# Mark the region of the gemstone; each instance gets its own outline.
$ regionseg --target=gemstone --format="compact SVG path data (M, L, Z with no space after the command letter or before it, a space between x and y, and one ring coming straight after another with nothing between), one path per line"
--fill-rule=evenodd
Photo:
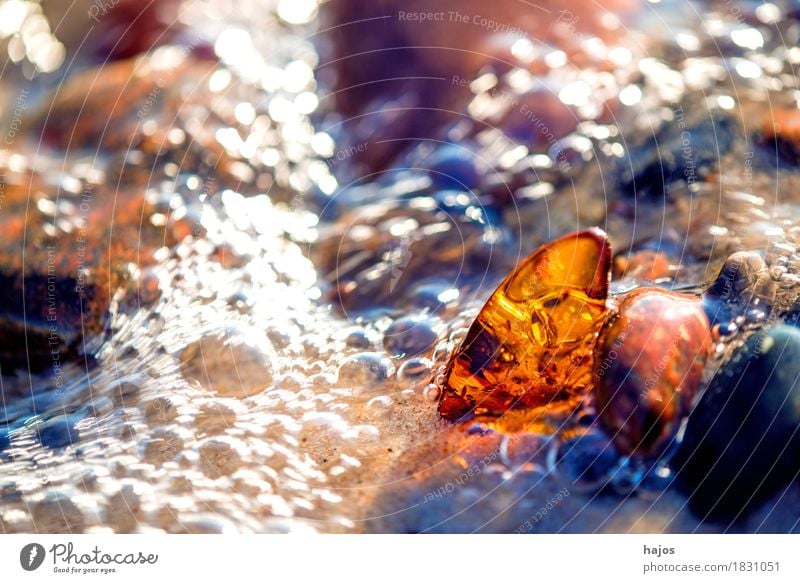
M690 498L690 508L703 519L731 521L743 517L753 508L796 478L800 464L800 330L792 326L780 325L753 335L724 362L689 418L684 438L673 462L682 488Z
M567 235L542 247L527 258L505 279L483 307L448 366L438 412L443 418L453 421L475 414L493 418L492 425L499 430L534 429L542 413L573 408L590 384L592 349L598 331L605 316L611 259L606 234L597 229L590 229Z
M595 353L593 376L597 405L601 424L611 436L618 449L626 455L634 454L645 457L658 455L673 438L681 420L687 414L701 382L705 363L711 348L710 328L700 300L695 297L654 288L640 288L625 296L619 304L617 313L607 321L600 334Z

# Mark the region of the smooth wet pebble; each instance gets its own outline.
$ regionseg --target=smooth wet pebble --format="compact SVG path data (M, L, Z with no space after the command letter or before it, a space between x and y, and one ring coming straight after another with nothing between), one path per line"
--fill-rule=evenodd
M691 507L699 517L727 521L745 516L751 509L797 477L800 467L800 330L790 326L781 325L755 334L733 353L714 378L689 419L684 438L675 460L677 476L690 500Z
M592 372L600 421L620 451L627 455L633 454L642 457L658 456L670 442L682 420L688 413L701 382L706 360L711 350L710 326L700 301L694 297L653 288L640 288L624 297L619 306L617 315L606 323L600 333Z
M754 309L767 315L770 311L776 295L777 285L770 276L766 263L758 253L750 251L735 252L727 258L718 276L703 296L703 304L707 315L712 323L729 324L736 315L744 314Z

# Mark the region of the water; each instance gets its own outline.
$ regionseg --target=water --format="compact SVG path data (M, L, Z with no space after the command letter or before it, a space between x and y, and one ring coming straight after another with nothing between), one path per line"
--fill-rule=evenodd
M379 135L362 140L358 126L336 121L335 84L320 66L331 50L312 2L188 1L181 12L195 49L157 52L132 88L130 68L119 73L127 101L105 133L107 114L81 114L79 132L66 124L41 147L33 113L25 114L33 133L18 136L0 156L5 178L0 213L18 212L24 199L35 203L26 225L64 242L88 220L109 227L106 199L137 210L131 225L118 215L103 248L127 266L119 273L100 263L122 290L111 295L108 328L86 336L92 360L68 359L37 373L5 367L0 379L9 438L2 452L0 528L5 531L332 532L395 531L708 531L719 527L698 524L677 493L647 484L623 463L605 478L591 474L591 488L566 486L547 460L556 443L539 436L509 438L475 427L467 431L438 420L436 377L494 286L520 258L551 237L594 223L608 230L616 252L655 244L682 267L659 285L696 287L709 283L730 252L745 248L765 255L778 289L772 314L783 314L796 300L798 236L794 162L758 143L759 132L741 120L759 119L765 103L789 101L798 87L794 72L797 25L779 14L779 37L771 8L748 20L722 4L702 19L688 8L646 6L618 41L601 42L587 31L582 51L595 59L580 66L564 66L565 53L523 43L515 49L527 70L542 70L560 98L541 109L536 79L520 69L485 71L471 87L447 90L459 121L433 120L432 141L407 137L408 119L377 124ZM788 530L798 493L793 489L738 529ZM54 78L31 73L29 113L37 110ZM51 124L61 124L75 105L67 88ZM672 153L668 189L653 162ZM719 357L741 340L736 333L720 342ZM604 99L619 99L613 116L604 115ZM80 209L88 190L96 217ZM108 103L99 96L89 103L107 113ZM634 278L617 284L624 290L643 284ZM392 108L381 101L358 108ZM97 83L116 83L109 71ZM652 29L659 16L671 25ZM403 146L380 144L403 137ZM202 55L213 50L219 64ZM548 133L535 124L546 118Z

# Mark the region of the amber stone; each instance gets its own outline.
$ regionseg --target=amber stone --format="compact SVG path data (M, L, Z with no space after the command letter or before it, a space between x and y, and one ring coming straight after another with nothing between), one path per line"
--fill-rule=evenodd
M447 370L439 410L441 417L452 421L476 415L487 417L493 428L508 431L524 429L544 430L538 424L543 413L574 406L590 384L592 348L605 315L611 260L607 236L597 228L569 234L542 247L524 260L502 283L483 307L451 361Z
M600 421L621 452L646 457L660 454L673 437L683 417L687 415L701 383L705 363L711 349L710 326L700 300L696 297L655 288L640 288L625 296L619 304L617 313L606 322L598 339L593 368L593 380Z

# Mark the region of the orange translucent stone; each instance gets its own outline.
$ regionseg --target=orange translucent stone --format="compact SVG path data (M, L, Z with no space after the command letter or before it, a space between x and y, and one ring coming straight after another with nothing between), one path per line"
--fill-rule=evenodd
M502 283L483 307L448 366L439 407L440 416L452 421L476 415L499 430L544 429L539 423L543 414L572 408L591 384L592 350L599 329L605 317L611 258L606 234L597 228L572 233L543 246L523 261Z

